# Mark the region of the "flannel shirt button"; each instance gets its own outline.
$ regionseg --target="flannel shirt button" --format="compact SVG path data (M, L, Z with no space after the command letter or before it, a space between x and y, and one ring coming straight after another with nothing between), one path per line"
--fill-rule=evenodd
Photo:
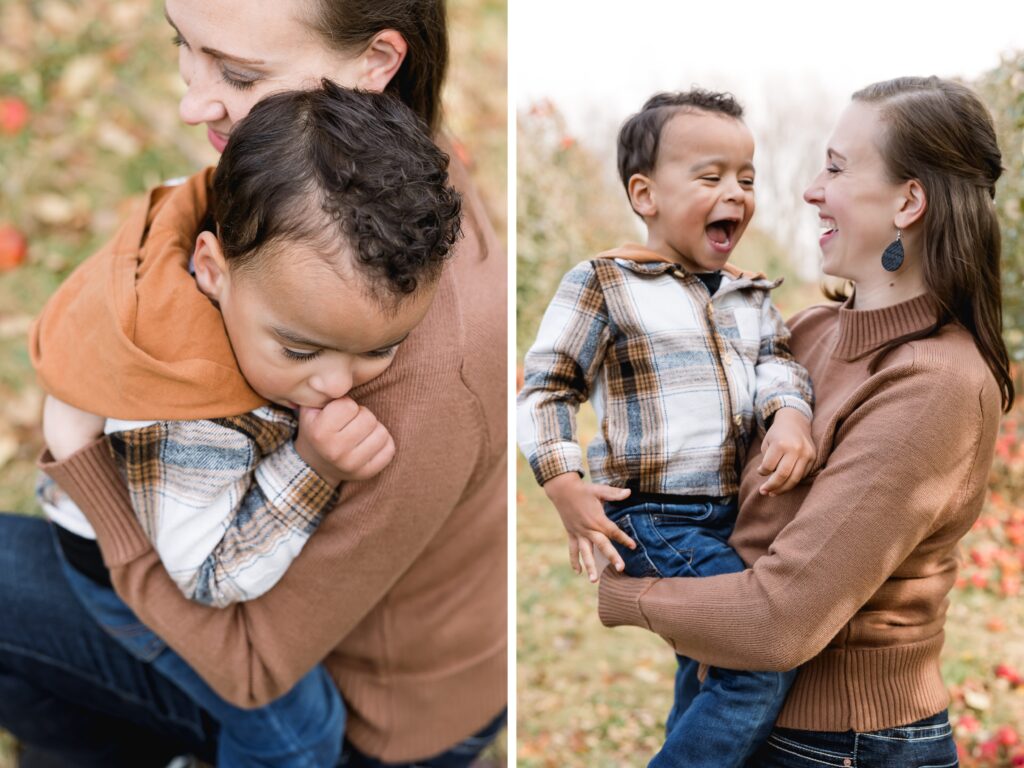
M738 414L734 416L734 424L739 428L742 424L742 415Z

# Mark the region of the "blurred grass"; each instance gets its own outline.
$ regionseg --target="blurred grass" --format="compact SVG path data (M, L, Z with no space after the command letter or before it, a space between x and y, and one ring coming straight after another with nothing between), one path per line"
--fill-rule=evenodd
M0 227L12 226L28 239L28 258L22 266L0 274L0 509L36 515L34 461L41 448L39 422L42 396L34 381L25 343L29 322L53 290L76 265L109 237L139 194L166 179L188 174L218 159L202 128L184 126L177 116L178 101L184 89L177 72L177 54L159 0L0 0L0 99L19 101L28 107L29 117L24 129L0 133ZM500 239L506 240L506 3L502 0L448 0L452 61L445 93L445 123L482 194ZM11 741L0 733L0 768L11 765ZM503 740L487 754L504 764Z
M565 533L554 509L534 479L526 461L517 454L517 610L518 765L524 768L615 768L644 765L661 745L665 717L671 705L675 665L673 651L659 637L635 627L603 628L596 614L596 588L569 569ZM1018 673L1024 669L1024 603L1019 596L1019 576L1024 563L1024 429L1024 402L1004 421L989 499L978 523L962 543L967 562L951 598L943 657L943 675L953 698L950 708L964 768L1003 768L1024 764L1024 751L1017 747L1024 739L1024 684L1013 682L1011 674L999 674L999 667ZM585 406L580 417L581 444L588 443L597 428L592 410ZM812 286L794 287L791 302L814 296ZM984 576L976 586L971 582L977 572Z

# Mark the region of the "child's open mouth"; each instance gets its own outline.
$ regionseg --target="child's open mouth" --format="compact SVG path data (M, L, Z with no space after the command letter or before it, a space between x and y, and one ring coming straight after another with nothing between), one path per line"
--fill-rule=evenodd
M712 222L706 226L706 234L713 249L721 253L729 253L733 247L733 236L738 226L738 222L734 220L723 219Z

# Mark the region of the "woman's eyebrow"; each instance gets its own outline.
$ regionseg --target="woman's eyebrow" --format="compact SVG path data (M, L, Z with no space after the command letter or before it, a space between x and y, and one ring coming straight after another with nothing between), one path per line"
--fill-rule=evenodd
M841 160L846 161L848 157L831 148L828 148L826 153L829 158L835 157Z
M248 59L223 52L216 49L204 46L200 50L205 53L216 58L225 59L242 64L257 66L266 65L264 60ZM168 23L184 41L184 37L165 9L164 14L165 18Z

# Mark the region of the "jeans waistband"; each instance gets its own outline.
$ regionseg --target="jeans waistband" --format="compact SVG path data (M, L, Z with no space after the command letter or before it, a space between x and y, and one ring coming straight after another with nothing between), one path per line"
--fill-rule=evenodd
M112 588L109 572L104 564L98 543L94 540L82 537L64 528L58 524L53 523L53 527L58 542L66 560L72 567L99 585Z
M699 495L683 495L637 492L633 491L630 496L622 500L608 501L604 502L605 512L613 512L629 507L645 504L697 505L704 504L729 504L735 498L731 496L723 497L715 497Z

